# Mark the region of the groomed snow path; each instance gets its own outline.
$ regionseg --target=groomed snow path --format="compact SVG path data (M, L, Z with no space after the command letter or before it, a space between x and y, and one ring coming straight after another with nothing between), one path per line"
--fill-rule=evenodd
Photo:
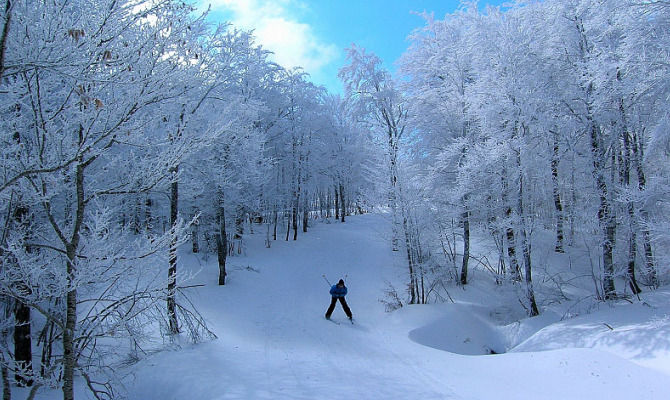
M402 254L389 251L389 224L383 216L371 214L349 218L346 223L315 223L307 234L300 234L297 242L278 240L268 249L264 247L265 231L247 235L246 255L229 258L229 276L226 286L218 286L216 257L204 261L191 255L183 255L180 260L185 269L201 270L194 283L207 285L190 291L192 298L219 339L196 345L184 344L177 348L154 354L133 367L126 388L131 400L234 399L561 399L669 399L669 376L659 370L648 368L603 350L570 348L539 352L516 352L498 355L466 356L422 345L411 338L419 329L467 323L467 307L457 312L446 312L465 305L458 304L406 307L394 313L386 313L380 301L387 280L403 291L405 270ZM323 319L330 299L323 273L332 282L345 277L349 290L348 301L357 324L350 325L338 303L333 318L339 325ZM444 341L465 342L444 332Z

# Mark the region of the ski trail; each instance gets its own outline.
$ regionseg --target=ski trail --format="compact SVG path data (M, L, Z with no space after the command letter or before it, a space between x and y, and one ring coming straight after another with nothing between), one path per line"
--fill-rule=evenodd
M379 301L387 280L400 290L407 279L403 254L391 252L389 246L390 229L388 221L378 214L351 217L346 223L317 223L297 241L277 240L269 250L263 246L264 234L247 235L248 255L229 258L229 275L226 286L217 286L218 269L215 256L202 262L202 271L194 283L205 285L193 290L191 297L219 339L198 345L183 345L176 351L164 351L148 357L129 371L136 378L128 383L128 400L237 399L317 399L339 397L370 400L413 398L425 400L514 398L519 399L552 399L602 397L625 399L637 392L650 399L665 399L667 377L616 357L591 350L568 349L554 353L512 353L496 356L462 356L422 345L410 340L409 334L418 327L458 323L468 325L471 308L448 309L460 305L410 306L389 314ZM330 302L329 286L323 279L324 273L332 283L344 277L349 290L347 301L357 322L350 325L339 303L331 317L341 325L325 321L324 315ZM195 270L201 268L195 256L184 255L181 262ZM458 340L454 335L444 340Z

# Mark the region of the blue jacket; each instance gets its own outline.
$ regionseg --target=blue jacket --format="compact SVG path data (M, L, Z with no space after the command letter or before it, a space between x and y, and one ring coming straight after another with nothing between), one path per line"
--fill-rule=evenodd
M343 297L347 294L347 290L346 286L338 287L337 285L333 285L330 290L330 294L334 297L336 298Z

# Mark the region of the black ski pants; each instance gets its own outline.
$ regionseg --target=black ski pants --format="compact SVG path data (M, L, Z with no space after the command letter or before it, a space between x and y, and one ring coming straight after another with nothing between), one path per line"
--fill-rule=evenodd
M332 299L329 307L326 313L326 318L330 318L333 312L337 302L339 298L339 300L341 304L344 311L349 318L352 318L352 314L350 309L347 303L346 302L345 297L332 297Z

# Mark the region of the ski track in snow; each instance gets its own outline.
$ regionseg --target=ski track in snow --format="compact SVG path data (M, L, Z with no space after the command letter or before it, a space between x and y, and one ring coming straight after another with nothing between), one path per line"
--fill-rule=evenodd
M540 352L528 342L522 352L493 355L468 356L443 350L462 348L467 355L469 341L500 331L493 327L469 334L468 328L489 325L465 303L405 307L387 314L379 301L387 280L402 291L406 273L402 252L391 253L389 246L390 229L387 219L380 215L369 214L349 218L346 223L315 223L307 234L300 233L298 241L277 240L269 250L264 247L264 230L247 236L247 255L228 258L229 275L226 286L217 286L216 256L205 261L188 254L181 255L180 262L184 269L202 270L193 283L201 283L207 286L191 290L191 297L219 339L197 345L185 344L176 349L159 352L133 366L126 384L128 400L237 399L319 399L338 398L363 399L551 399L605 398L609 400L637 398L667 400L670 396L669 375L600 349L569 348L569 343L546 344L560 338L561 333L543 330L545 347ZM344 276L349 290L347 298L357 324L350 325L339 303L332 317L339 325L328 322L324 317L330 298L323 274L333 283ZM669 364L670 356L655 362ZM85 390L81 384L78 390L85 399Z

